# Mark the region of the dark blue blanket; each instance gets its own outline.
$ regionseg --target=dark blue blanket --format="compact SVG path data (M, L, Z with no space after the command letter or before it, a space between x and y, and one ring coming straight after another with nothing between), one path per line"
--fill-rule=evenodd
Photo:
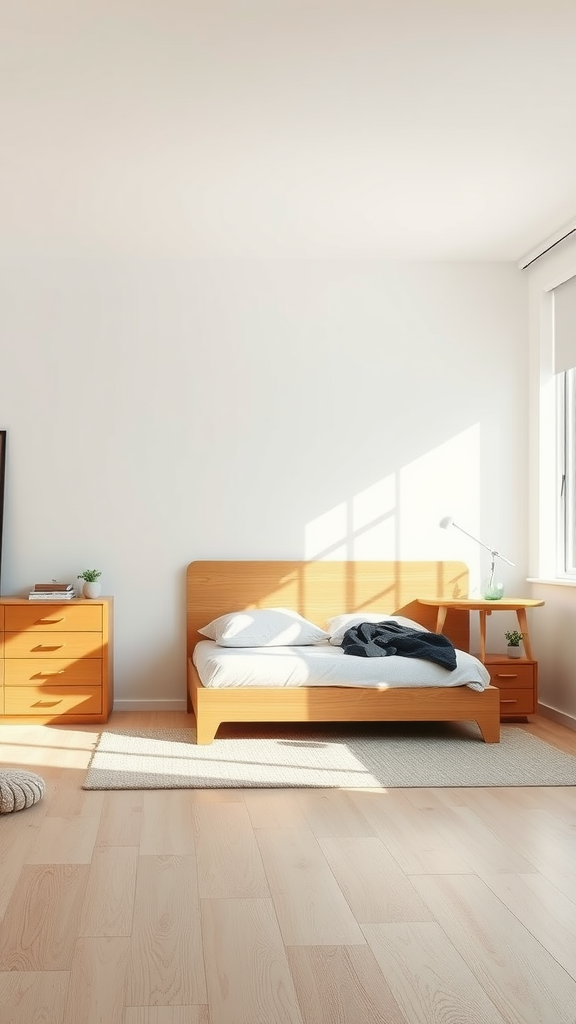
M449 639L441 634L411 628L392 621L384 621L376 623L364 622L348 629L343 636L342 647L346 654L367 657L383 657L395 655L430 660L450 670L454 670L457 665L455 648Z

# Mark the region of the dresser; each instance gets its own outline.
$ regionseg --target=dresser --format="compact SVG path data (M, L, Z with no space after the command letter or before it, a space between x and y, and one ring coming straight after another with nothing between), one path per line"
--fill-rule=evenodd
M21 598L0 597L0 715L4 721L47 723L102 723L108 720L113 704L113 598L33 601Z

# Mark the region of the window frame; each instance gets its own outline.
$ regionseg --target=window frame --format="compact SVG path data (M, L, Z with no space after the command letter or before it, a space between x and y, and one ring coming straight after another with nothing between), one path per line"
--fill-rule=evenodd
M557 533L558 555L558 576L576 580L576 369L569 369L558 375L557 401L558 407L558 518Z
M576 576L566 572L564 522L564 496L561 492L565 443L562 424L564 403L560 399L562 373L555 372L554 311L554 289L576 274L576 232L526 267L528 302L529 358L529 472L528 521L529 529L528 581L575 587Z

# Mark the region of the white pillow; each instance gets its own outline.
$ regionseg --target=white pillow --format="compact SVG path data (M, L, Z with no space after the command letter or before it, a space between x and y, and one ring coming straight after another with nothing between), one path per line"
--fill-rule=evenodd
M385 621L391 621L407 627L427 632L427 628L415 621L402 616L396 616L383 613L356 613L352 614L344 614L333 617L328 620L328 627L330 635L330 643L334 645L341 645L344 634L349 629L363 622L374 623Z
M305 618L295 611L283 608L271 608L229 613L219 617L197 631L223 647L252 647L310 645L324 642L329 639L330 634Z

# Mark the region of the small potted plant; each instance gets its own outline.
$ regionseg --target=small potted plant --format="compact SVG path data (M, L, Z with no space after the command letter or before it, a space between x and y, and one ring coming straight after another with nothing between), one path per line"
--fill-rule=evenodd
M79 574L77 578L84 581L82 593L85 598L97 598L100 593L100 584L97 579L102 575L101 571L94 569L88 569Z
M513 658L519 658L521 655L520 648L520 644L523 639L524 634L516 630L508 631L504 634L508 642L508 647L507 649L508 657Z

